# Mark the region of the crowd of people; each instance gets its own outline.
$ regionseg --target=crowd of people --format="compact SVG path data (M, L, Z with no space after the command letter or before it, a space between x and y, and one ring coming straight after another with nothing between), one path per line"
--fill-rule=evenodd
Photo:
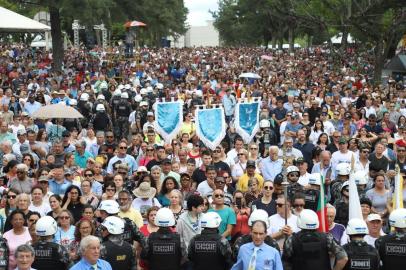
M390 78L383 84L375 86L371 80L373 66L367 53L349 49L339 64L326 47L299 49L293 53L255 48L184 48L138 49L132 58L118 58L113 47L107 52L97 49L69 49L65 52L62 72L54 69L51 53L19 44L2 44L0 48L0 228L3 233L0 242L0 269L84 269L250 269L397 269L406 261L406 216L404 208L394 209L392 203L396 175L406 173L406 94L404 82ZM195 105L220 104L224 108L227 130L225 138L214 150L205 146L196 134ZM182 100L184 116L179 135L166 143L155 128L154 103L158 100ZM234 125L235 108L239 98L261 98L260 129L252 141L246 144L238 134ZM32 116L41 107L57 103L77 109L84 117L76 119L40 119ZM349 220L349 178L357 184L363 218ZM326 232L317 232L322 226L316 213L320 196L324 196L327 203ZM261 79L241 79L239 74L254 71ZM402 194L406 200L406 182Z

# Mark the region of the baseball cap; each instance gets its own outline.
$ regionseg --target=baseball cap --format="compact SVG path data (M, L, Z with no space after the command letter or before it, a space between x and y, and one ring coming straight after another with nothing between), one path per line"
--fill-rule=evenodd
M251 160L248 160L246 166L247 167L254 167L255 169L256 165L255 161Z
M368 222L377 220L382 221L381 217L380 216L380 215L372 213L373 214L370 214L367 216L367 220Z
M339 144L346 144L347 143L347 139L345 137L341 137L339 140Z
M162 160L161 164L171 164L172 163L170 159L166 159Z
M26 134L26 130L24 129L19 129L17 132L18 137L20 135L25 135Z
M49 180L47 176L41 176L40 178L39 176L38 182L48 182L48 180Z
M154 116L154 113L153 112L149 112L148 111L147 116Z

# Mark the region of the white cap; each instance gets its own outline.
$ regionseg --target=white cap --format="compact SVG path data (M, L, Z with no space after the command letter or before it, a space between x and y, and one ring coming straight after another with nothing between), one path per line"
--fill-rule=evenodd
M367 218L367 220L368 222L377 220L382 221L381 216L379 214L371 213L373 214L369 214Z
M142 88L140 91L140 94L143 95L147 94L147 89L146 88Z
M140 106L148 106L148 103L145 101L141 101L140 104Z
M80 97L80 100L83 101L88 101L89 99L89 94L85 93L82 93Z
M161 89L160 90L164 88L163 84L161 83L157 83L156 85L157 89Z
M105 111L105 108L103 104L97 104L96 109L96 111Z
M72 106L76 106L77 104L77 100L75 99L70 99L69 104Z
M100 93L97 97L97 100L105 100L105 96L101 94Z
M123 92L122 94L121 92L121 98L125 99L129 99L127 98L129 97L127 92Z
M123 87L128 90L131 88L130 84L127 84Z
M134 97L134 101L137 102L141 102L142 100L142 96L141 95L137 95Z

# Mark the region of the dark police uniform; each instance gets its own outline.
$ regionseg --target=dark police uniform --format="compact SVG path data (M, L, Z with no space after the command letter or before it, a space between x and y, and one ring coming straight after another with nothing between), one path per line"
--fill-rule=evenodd
M348 223L349 219L349 203L347 203L342 199L341 199L337 202L336 200L336 203L334 205L336 209L336 216L334 220L335 223L338 223L343 225L346 227Z
M339 260L346 257L346 253L344 249L335 242L331 234L326 234L313 230L303 230L288 237L284 244L283 261L287 264L291 266L293 270L331 270L329 253L333 254L337 260Z
M349 243L344 245L343 247L347 254L348 258L347 264L345 265L344 270L379 270L379 261L380 263L378 251L363 240L354 240Z
M112 269L117 270L132 270L136 269L136 261L133 249L131 245L125 241L119 238L121 237L115 238L116 237L111 237L102 243L100 252L101 258L109 262L112 267Z
M185 253L185 247L181 243L179 234L171 232L169 228L159 228L157 232L154 232L149 236L146 247L142 250L141 254L141 258L148 261L149 270L179 270L181 267L181 261Z
M201 234L195 236L191 239L188 250L188 257L192 264L194 270L203 270L207 269L214 270L224 270L229 269L232 265L231 254L232 256L231 248L227 240L221 237L218 233L218 229L204 229Z
M110 118L108 114L105 112L96 112L95 116L94 114L90 122L92 123L93 128L96 132L99 131L104 131L108 129L108 127L112 127L112 123Z
M7 244L7 240L2 237L0 237L0 270L8 270L9 251L9 249Z
M303 193L304 189L302 185L301 185L297 182L293 183L289 183L288 187L287 188L288 198L289 200L293 199L294 195L297 193Z
M252 242L252 236L249 234L245 235L243 235L237 238L233 246L233 258L235 262L237 259L239 250L242 245ZM278 244L277 241L268 235L267 235L264 241L264 243L274 248L279 252L280 252L280 249Z
M303 192L305 199L305 208L308 209L312 210L316 212L317 211L318 201L320 195L320 191L319 190L311 189L305 189Z
M403 269L406 264L406 233L402 233L396 232L383 236L379 238L375 241L375 245L379 253L382 263L381 270Z
M34 248L35 254L35 258L32 267L36 269L47 270L63 270L68 269L69 261L69 255L68 250L64 247L56 243L41 240L31 246Z
M92 108L92 104L90 102L79 100L78 103L78 109L80 113L84 116L80 121L81 121L81 125L83 128L87 128L88 126L88 122L91 117L92 113L91 112Z
M131 112L131 107L128 101L126 100L121 100L117 105L115 108L116 112L116 117L117 125L116 127L117 137L122 138L127 138L129 130L129 123L128 119Z

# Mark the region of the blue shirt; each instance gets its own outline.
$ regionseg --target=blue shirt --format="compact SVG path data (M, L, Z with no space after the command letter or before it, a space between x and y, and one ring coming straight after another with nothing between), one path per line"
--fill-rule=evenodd
M126 154L127 155L123 158L121 158L117 156L115 156L112 158L110 160L107 167L107 173L112 174L113 172L113 164L120 160L123 163L127 164L129 169L129 170L128 174L131 175L137 170L138 166L133 156Z
M273 181L276 175L282 172L283 164L283 160L281 159L279 159L275 161L273 161L269 158L266 158L262 160L262 167L261 172L265 181L269 180Z
M268 270L283 270L281 259L279 252L274 248L267 245L263 243L259 246L259 250L257 251L256 264L255 269ZM252 254L253 254L255 245L251 242L241 246L238 254L237 261L230 270L243 270L248 269Z
M49 183L49 187L50 191L54 194L57 194L63 196L65 193L67 188L73 184L69 181L65 179L64 179L63 183L60 184L55 181L55 179L50 179L48 183Z
M86 168L86 163L89 158L93 158L93 155L91 154L87 151L84 152L83 155L78 155L80 154L76 151L75 150L74 156L76 165L77 165L81 168Z
M93 265L92 265L87 261L83 258L80 261L70 268L70 270L94 270ZM100 270L112 270L112 268L110 264L106 261L101 259L98 259L96 265L97 263L97 269Z
M24 108L25 112L27 112L30 116L35 112L42 106L40 102L34 101L34 103L26 102L26 105L25 103Z

